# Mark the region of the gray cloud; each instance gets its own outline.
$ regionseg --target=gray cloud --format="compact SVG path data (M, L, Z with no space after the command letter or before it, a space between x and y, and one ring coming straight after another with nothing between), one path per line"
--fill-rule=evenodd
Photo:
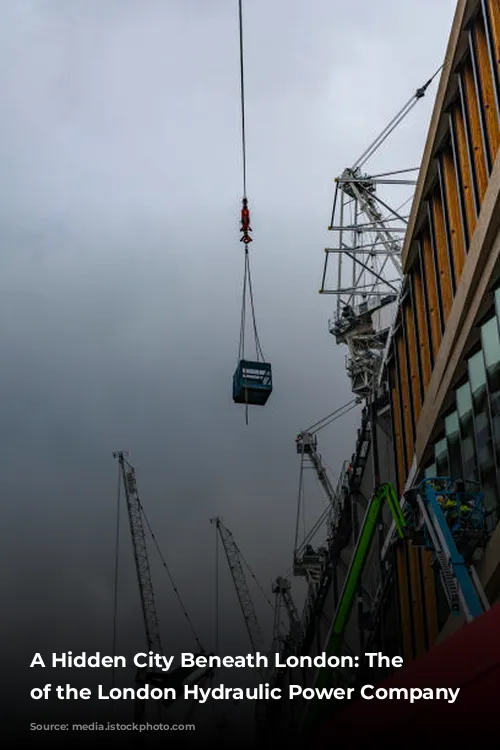
M342 357L325 328L333 300L317 295L335 176L361 153L398 109L441 63L455 6L453 1L329 3L325 1L245 4L245 50L248 132L248 187L253 218L252 268L262 345L275 370L275 390L267 408L253 410L246 428L243 410L232 404L230 387L237 356L243 259L238 234L241 181L237 3L216 2L61 2L0 3L0 87L3 105L0 126L0 303L2 366L0 373L4 516L0 536L8 568L1 571L5 634L17 664L39 644L59 650L88 637L89 649L110 650L116 479L112 450L131 449L144 502L178 584L208 647L213 643L214 541L208 518L221 513L263 583L289 568L292 555L299 467L293 444L296 433L350 399ZM418 165L436 86L377 159L377 169ZM124 526L120 626L131 648L142 645L142 629L129 540ZM335 472L354 447L356 419L351 414L321 436L322 453ZM156 564L154 572L163 629L176 634L172 647L187 647L190 638L169 587ZM228 575L221 589L226 649L247 643ZM266 602L258 610L269 626Z

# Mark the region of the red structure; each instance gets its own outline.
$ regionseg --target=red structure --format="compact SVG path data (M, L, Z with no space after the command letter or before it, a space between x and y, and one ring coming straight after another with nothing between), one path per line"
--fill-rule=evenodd
M500 603L430 650L427 654L395 672L391 677L379 684L376 688L460 688L460 692L453 705L443 700L418 700L413 703L402 699L370 700L356 700L349 707L334 714L322 724L318 739L323 747L329 746L335 739L364 740L379 740L385 743L393 741L403 747L413 747L413 741L426 742L431 750L435 739L451 739L498 740L500 721Z

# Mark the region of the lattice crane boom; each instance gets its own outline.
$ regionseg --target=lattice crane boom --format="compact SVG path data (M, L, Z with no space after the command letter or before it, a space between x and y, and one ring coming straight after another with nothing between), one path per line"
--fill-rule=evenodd
M280 578L277 582L280 588L283 600L290 622L290 628L294 627L299 621L299 614L290 592L290 581Z
M221 540L227 560L230 571L237 594L240 606L254 653L262 651L263 641L262 633L259 625L252 598L247 583L241 561L241 554L232 534L224 525L219 517L210 520L215 524Z
M148 649L157 654L163 655L163 650L160 635L159 625L150 568L143 519L142 508L139 497L134 467L126 461L123 451L113 453L119 463L125 495L137 577L141 601L141 605Z
M412 196L407 197L398 208L394 208L377 194L379 186L414 186L417 181L408 178L408 173L417 172L416 168L394 170L374 175L362 171L365 164L423 96L441 67L410 99L356 162L336 178L332 213L329 229L334 235L333 246L325 249L325 260L320 293L336 295L337 301L335 313L329 324L330 333L335 336L337 344L347 344L346 368L355 394L365 399L373 391L384 356L385 348L401 292L402 272L402 247L409 217L401 210L411 202ZM336 263L333 284L327 284L328 260L333 257Z
M273 644L277 644L280 638L280 628L281 622L280 615L280 611L283 606L286 610L289 622L289 634L293 639L297 638L300 626L300 617L296 606L290 593L291 585L289 580L283 577L278 577L273 585L273 592L276 596L273 632Z
M321 456L317 450L317 438L313 431L306 431L299 434L296 439L297 452L301 455L302 465L306 456L307 457L328 500L328 507L315 524L299 546L296 539L295 558L296 565L300 567L302 558L307 546L324 522L327 521L331 532L335 526L341 510L341 499L332 484L322 460Z

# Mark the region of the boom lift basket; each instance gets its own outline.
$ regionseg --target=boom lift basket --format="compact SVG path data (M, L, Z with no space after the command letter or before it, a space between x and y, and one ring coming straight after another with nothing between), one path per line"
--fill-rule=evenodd
M233 399L235 403L254 405L265 405L272 391L272 377L271 364L257 361L241 360L240 361L233 377Z

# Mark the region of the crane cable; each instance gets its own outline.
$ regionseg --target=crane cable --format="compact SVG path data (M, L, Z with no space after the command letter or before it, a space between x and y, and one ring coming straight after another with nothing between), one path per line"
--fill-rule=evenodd
M197 644L201 652L205 654L205 650L202 646L195 629L185 607L179 591L176 585L164 558L157 540L154 534L141 502L138 500L140 509L157 550L164 568L168 576L187 622L191 630Z
M253 572L249 564L243 555L235 542L234 543L236 548L237 548L241 558L248 570L255 583L259 589L265 600L268 605L273 609L275 608L266 593L263 587L258 580Z
M242 132L242 154L243 176L243 198L247 200L246 185L246 145L245 122L245 106L244 83L244 64L243 41L243 27L242 4L242 0L239 0L239 35L240 57L240 86L241 108Z
M248 288L252 317L256 349L256 353L257 361L265 361L256 324L255 311L255 307L252 287L248 251L245 247L245 267L241 314L240 337L238 356L238 361L244 358L245 329L246 307L246 293Z
M236 549L242 561L245 565L264 598L266 602L271 608L274 612L275 607L274 606L265 592L263 587L258 580L248 562L242 553L236 542L233 536L233 542ZM283 628L283 623L280 615L278 615L279 623Z
M253 329L255 341L257 361L265 361L257 327L249 259L248 244L252 241L247 232L252 230L248 227L242 226L243 237L241 239L245 244L244 252L245 256L244 274L239 346L238 351L238 365L244 358L246 315L246 308L247 290L250 301ZM247 210L247 179L246 146L245 99L244 76L244 57L242 0L239 0L239 37L240 59L240 92L241 114L242 173L243 182L243 208ZM246 423L248 424L248 390L245 384Z
M315 423L305 430L301 431L300 435L306 433L314 434L330 424L338 418L339 418L359 404L359 399L356 397L334 411L325 417Z
M267 595L263 587L257 578L245 557L242 553L231 532L225 527L224 527L231 535L235 550L237 551L239 557L246 567L265 600L268 605L274 610L274 606ZM217 546L216 549L216 606L218 606L218 577L219 579L218 567ZM220 533L218 527L216 527L217 540ZM280 618L280 625L282 623Z
M360 169L382 144L399 124L413 108L420 99L424 97L427 89L444 66L444 62L425 83L419 88L415 92L412 96L378 136L372 144L368 147L353 165L352 170Z

